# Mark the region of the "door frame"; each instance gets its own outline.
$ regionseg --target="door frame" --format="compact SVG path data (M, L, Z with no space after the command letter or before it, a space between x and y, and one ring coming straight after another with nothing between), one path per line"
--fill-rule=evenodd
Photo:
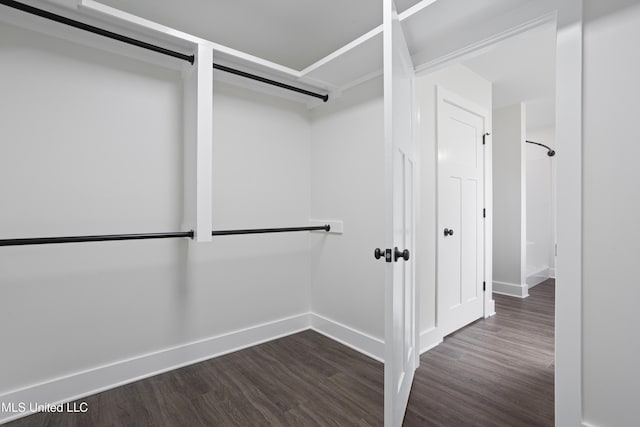
M416 76L426 75L440 68L457 63L463 58L478 54L483 50L499 42L550 22L554 23L557 29L556 52L556 145L559 154L556 167L557 187L556 219L558 251L556 261L556 283L562 284L556 287L555 358L555 425L582 425L582 215L582 147L583 9L582 0L571 0L552 8L534 20L523 20L507 30L477 42L465 48L443 56L416 68ZM490 208L485 223L492 223ZM487 289L492 288L492 283L487 283Z
M492 114L484 108L447 87L436 84L436 125L439 120L441 103L450 100L454 104L482 118L484 125L484 132L489 134L485 139L486 144L483 144L483 204L486 214L482 222L483 238L482 253L477 256L482 257L483 272L482 276L486 286L483 296L483 318L487 318L495 314L495 303L492 297L492 286L488 285L492 282L492 212L488 207L492 206L492 145L490 140L492 131ZM436 272L436 326L442 325L442 302L438 272ZM436 162L436 206L440 205L440 190L439 181L440 163L439 158ZM438 264L440 252L439 238L436 238L436 271ZM436 210L436 236L440 236L439 219L438 210ZM436 129L436 151L439 146L439 129Z

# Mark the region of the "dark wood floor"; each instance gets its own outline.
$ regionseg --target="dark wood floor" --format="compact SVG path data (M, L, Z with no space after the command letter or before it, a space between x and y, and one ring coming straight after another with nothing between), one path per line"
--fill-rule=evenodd
M36 414L7 424L14 427L23 426L256 426L279 425L302 426L381 426L383 417L383 368L381 364L312 331L301 333L140 381L86 398L89 410L86 414ZM446 338L444 343L422 356L413 387L404 426L553 426L553 374L554 284L551 280L532 289L526 300L496 296L496 316L476 323Z
M482 320L458 331L445 339L444 343L421 356L421 364L416 374L405 419L404 426L554 426L554 305L555 281L551 279L529 290L530 296L524 299L495 295L497 315L487 320Z

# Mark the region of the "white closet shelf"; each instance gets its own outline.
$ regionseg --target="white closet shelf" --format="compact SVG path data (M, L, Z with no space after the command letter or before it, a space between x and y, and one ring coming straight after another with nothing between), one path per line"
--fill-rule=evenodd
M213 51L215 63L287 85L323 95L329 91L329 96L338 95L343 90L382 74L382 25L378 26L303 70L296 70L238 50L160 24L100 3L94 0L46 0L43 6L52 11L65 9L65 16L79 17L84 22L93 22L105 24L107 30L118 30L125 35L131 37L138 35L145 41L190 55L196 51L197 46L203 46ZM417 15L438 0L423 0L399 15L401 21L410 20L415 24ZM303 94L288 94L286 92L278 95L298 101L305 102L311 107L322 103L322 99L317 99L312 102ZM236 79L223 76L219 73L214 73L214 78L236 84L248 85ZM276 92L248 83L250 87L272 93ZM22 0L26 5L34 2L31 0ZM42 7L44 2L38 2L37 7ZM143 56L146 60L150 55Z
M77 7L83 14L95 17L110 23L128 27L174 44L192 43L205 45L213 50L215 61L224 64L232 64L245 71L278 80L291 85L302 83L305 89L322 92L330 92L330 97L334 94L381 74L382 70L382 24L306 68L302 70L296 70L246 53L154 22L105 5L94 0L47 0L51 2L65 1L69 2L78 1ZM399 15L399 19L403 21L416 16L438 0L423 0Z
M209 51L207 60L216 71L214 78L229 74L292 92L298 97L311 97L324 102L328 100L327 88L318 89L317 85L301 84L298 80L299 73L295 71L196 37L117 10L89 0L49 0L32 6L31 1L0 0L3 11L0 21L18 25L47 34L120 53L119 48L125 56L135 56L141 59L150 59L155 63L161 62L158 54L171 58L168 62L170 67L176 67L175 60L187 62L193 66L200 56L194 53ZM277 80L273 78L274 74L278 75Z
M136 29L136 31L146 34L151 35L158 40L168 43L182 45L186 44L191 46L200 45L205 46L213 50L215 63L225 67L231 67L242 72L253 74L269 80L275 80L285 85L296 86L303 90L324 94L328 91L329 85L319 82L310 83L301 79L302 72L275 63L181 31L151 21L119 10L92 0L78 0L78 10L85 15L93 17L109 23ZM305 99L301 93L296 99Z

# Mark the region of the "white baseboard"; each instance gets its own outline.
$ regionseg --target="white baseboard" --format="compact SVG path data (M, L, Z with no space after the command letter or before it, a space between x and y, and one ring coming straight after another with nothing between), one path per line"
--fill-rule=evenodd
M169 371L310 329L322 334L378 361L383 362L384 354L384 341L361 332L347 326L313 313L304 313L298 315L262 324L182 345L139 356L83 371L5 393L0 396L0 401L18 409L21 402L26 405L27 412L0 412L0 424L29 415L30 403L41 405L48 404L54 405L74 401L107 390Z
M432 349L438 345L443 342L443 337L438 328L437 327L433 327L429 329L420 333L420 355Z
M16 390L0 395L0 402L19 408L19 403L24 402L27 412L0 412L0 424L29 415L29 404L56 404L69 402L145 378L229 353L309 329L311 322L311 313L305 313L178 346L94 368Z
M555 279L556 277L556 268L549 268L549 277Z
M491 300L485 301L485 306L484 317L485 319L493 316L496 314L495 309L495 300L493 299L489 299Z
M311 312L311 329L334 340L343 344L376 360L384 363L384 352L385 346L383 340L369 335L340 323Z
M493 293L521 298L525 298L529 296L528 291L528 287L526 284L522 285L496 281L493 281Z
M542 269L527 276L526 282L529 288L531 288L545 281L550 277L549 269L550 268L546 267Z

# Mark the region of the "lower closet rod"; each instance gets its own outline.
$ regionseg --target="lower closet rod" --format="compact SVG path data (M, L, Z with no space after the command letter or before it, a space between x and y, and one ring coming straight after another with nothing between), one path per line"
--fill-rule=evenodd
M13 239L0 239L0 246L13 246L70 243L108 241L135 240L174 238L194 238L194 230L184 232L150 233L128 234L76 236L56 237L23 238ZM212 236L255 234L306 231L330 231L330 225L325 225L321 226L276 228L252 229L228 230L212 231Z
M58 237L25 238L13 239L6 239L0 240L0 246L10 246L33 245L47 244L66 243L93 242L102 241L137 240L154 239L194 237L194 230L184 232L153 233L131 234L103 235L76 236Z
M237 235L252 234L273 233L286 232L309 231L323 231L330 232L330 226L329 224L321 226L300 227L278 228L248 229L232 230L226 230L212 231L212 236Z

